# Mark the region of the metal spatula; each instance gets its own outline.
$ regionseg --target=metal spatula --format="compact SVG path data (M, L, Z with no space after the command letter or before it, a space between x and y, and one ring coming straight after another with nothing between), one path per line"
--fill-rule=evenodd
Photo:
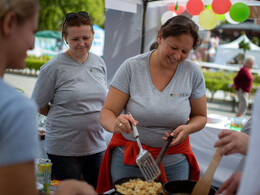
M146 181L150 182L157 178L160 174L161 172L158 166L152 156L147 150L143 149L139 138L139 134L137 129L135 125L132 125L132 126L134 137L135 138L140 149L140 151L136 159L136 162Z
M214 174L217 167L222 158L221 154L220 156L220 151L221 147L219 147L215 152L213 157L211 161L209 166L206 171L200 179L196 184L194 187L192 192L191 195L208 195L210 190L211 185Z

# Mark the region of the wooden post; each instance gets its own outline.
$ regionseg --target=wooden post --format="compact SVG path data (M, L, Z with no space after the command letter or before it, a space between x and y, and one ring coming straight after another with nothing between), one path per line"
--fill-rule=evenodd
M250 10L250 14L248 18L256 19L260 19L260 6L248 6Z

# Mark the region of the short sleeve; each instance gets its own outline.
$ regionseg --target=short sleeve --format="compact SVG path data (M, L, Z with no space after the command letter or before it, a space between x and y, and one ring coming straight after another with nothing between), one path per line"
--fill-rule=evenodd
M53 99L55 92L55 78L54 76L55 72L51 66L53 64L48 63L41 67L40 73L38 77L35 85L33 90L31 98L35 101L40 108L43 108L47 106L49 102Z
M1 121L0 155L0 166L25 162L34 160L35 158L39 157L39 152L38 148L39 146L37 130L37 111L35 103L25 97L20 100L15 100L11 101L6 109L1 111Z
M204 77L199 67L196 67L193 73L193 87L191 97L191 99L198 99L205 95L206 93L206 89Z
M115 74L112 80L111 85L112 86L125 93L129 95L130 93L130 87L131 73L129 65L130 65L128 61L125 61L118 69Z

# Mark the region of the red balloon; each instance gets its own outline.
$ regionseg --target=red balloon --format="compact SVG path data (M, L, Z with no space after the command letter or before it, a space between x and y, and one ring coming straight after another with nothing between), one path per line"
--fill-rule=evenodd
M175 5L170 5L169 8L169 10L174 12L178 15L182 14L185 10L186 8L186 6L182 5L178 5L178 9L176 11L175 9Z
M212 10L217 14L224 14L228 12L232 4L231 4L230 0L213 0L212 5Z
M192 15L199 15L204 9L204 5L202 1L203 0L189 0L186 5L187 12Z

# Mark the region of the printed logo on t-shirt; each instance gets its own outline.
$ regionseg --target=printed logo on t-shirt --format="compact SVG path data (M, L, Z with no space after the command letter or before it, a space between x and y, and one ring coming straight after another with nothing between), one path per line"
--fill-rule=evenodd
M90 68L89 71L93 73L98 73L99 72L103 74L102 70L98 68Z
M173 97L185 97L189 96L189 93L171 93L170 96Z

